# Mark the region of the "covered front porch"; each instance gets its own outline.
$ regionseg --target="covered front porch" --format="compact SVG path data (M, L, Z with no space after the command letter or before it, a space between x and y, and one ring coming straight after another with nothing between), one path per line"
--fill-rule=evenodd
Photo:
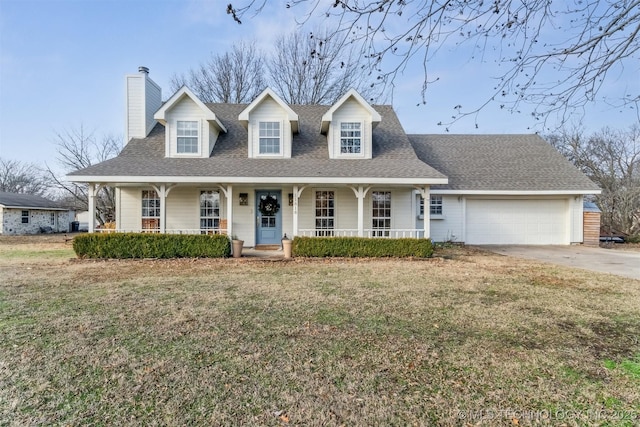
M370 184L289 184L267 183L256 184L234 183L150 183L89 183L89 209L91 218L95 218L95 199L101 186L110 184L116 188L116 203L115 226L107 230L122 232L150 232L180 234L225 234L245 241L245 246L250 247L266 244L278 244L285 234L289 237L302 236L315 237L338 236L396 238L430 238L430 232L427 208L425 221L418 221L419 201L418 195L429 201L429 186L424 184L382 185ZM90 221L89 232L104 232L105 228L98 228Z

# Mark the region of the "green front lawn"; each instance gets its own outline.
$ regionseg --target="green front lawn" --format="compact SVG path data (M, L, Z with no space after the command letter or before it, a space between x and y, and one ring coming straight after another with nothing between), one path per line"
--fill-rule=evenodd
M0 425L412 425L545 425L637 425L640 412L640 380L636 366L640 358L640 282L455 248L437 251L433 260L294 259L290 262L243 260L83 261L54 257L38 261L29 256L0 260Z

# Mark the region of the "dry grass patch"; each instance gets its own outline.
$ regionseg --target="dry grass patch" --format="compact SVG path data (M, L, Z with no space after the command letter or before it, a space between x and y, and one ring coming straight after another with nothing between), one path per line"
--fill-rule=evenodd
M466 249L442 249L434 260L295 260L288 262L213 260L74 261L63 258L36 260L30 257L1 262L0 309L0 418L8 425L48 424L141 425L342 425L462 425L466 424L504 425L557 424L556 416L572 416L567 425L636 425L640 411L640 380L633 369L640 353L640 282L585 272L524 261Z

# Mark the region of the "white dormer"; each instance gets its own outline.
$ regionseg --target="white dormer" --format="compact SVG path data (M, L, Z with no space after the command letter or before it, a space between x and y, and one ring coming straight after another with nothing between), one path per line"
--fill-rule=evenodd
M165 126L165 157L209 157L220 132L226 132L225 128L212 111L187 88L183 85L155 114L153 118Z
M276 94L271 89L267 88L250 104L239 114L238 119L248 131L248 158L290 158L292 149L292 134L298 132L298 115Z
M322 117L321 133L327 135L329 158L353 158L372 159L372 130L381 120L381 115L352 88L334 104Z

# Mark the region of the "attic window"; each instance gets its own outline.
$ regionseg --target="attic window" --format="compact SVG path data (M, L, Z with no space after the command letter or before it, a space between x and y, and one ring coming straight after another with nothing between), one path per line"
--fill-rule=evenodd
M259 122L259 154L280 154L281 150L281 141L280 122Z
M177 153L198 153L198 121L177 121Z
M340 135L340 149L342 154L361 154L361 123L357 122L341 122Z

